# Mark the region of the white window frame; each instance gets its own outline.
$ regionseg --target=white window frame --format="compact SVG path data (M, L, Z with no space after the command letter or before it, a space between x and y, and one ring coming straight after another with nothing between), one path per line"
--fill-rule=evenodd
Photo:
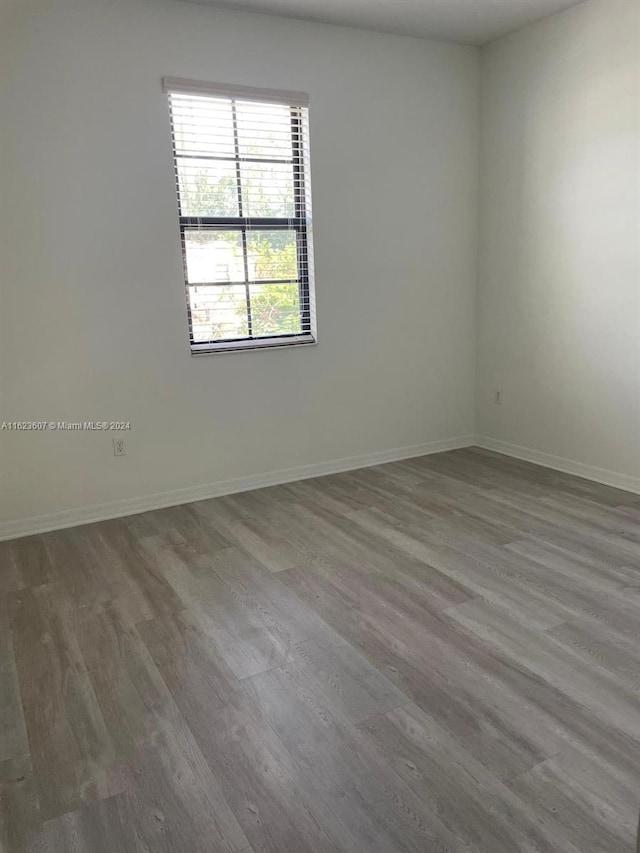
M241 156L237 142L237 129L235 161L238 175L239 217L202 217L184 216L180 206L180 193L178 181L178 159L181 155L176 149L173 116L171 122L178 201L178 208L191 353L195 356L216 353L278 348L313 344L317 343L313 257L308 126L309 97L305 93L277 90L262 89L173 78L163 78L164 89L169 95L180 94L230 99L234 113L236 101L254 101L259 103L282 104L290 107L292 119L292 160L294 184L294 218L260 218L243 216L239 165L245 158ZM204 342L194 340L190 303L190 284L188 280L185 235L189 228L232 229L241 233L245 254L245 285L247 296L247 321L249 334L243 338L213 340ZM247 234L281 227L295 232L296 236L301 333L261 336L252 334L249 271L246 262L246 244ZM255 283L277 283L260 281Z

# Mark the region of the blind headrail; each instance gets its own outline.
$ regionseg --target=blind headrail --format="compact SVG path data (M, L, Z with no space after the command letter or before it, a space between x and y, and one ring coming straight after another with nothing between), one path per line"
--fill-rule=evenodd
M265 103L280 103L290 106L309 107L309 95L302 92L248 87L222 83L214 83L202 81L169 77L163 77L163 83L164 91L169 93L193 95L201 95L213 97L228 97Z

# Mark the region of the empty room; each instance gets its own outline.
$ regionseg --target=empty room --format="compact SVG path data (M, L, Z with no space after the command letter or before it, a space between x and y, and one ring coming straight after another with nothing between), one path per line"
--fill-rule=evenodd
M640 1L611 0L0 0L0 853L639 853L640 773Z

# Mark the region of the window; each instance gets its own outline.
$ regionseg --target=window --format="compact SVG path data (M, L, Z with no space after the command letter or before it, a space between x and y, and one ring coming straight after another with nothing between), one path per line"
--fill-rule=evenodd
M195 354L315 342L308 125L308 99L301 94L165 79L165 89L169 94L191 351Z

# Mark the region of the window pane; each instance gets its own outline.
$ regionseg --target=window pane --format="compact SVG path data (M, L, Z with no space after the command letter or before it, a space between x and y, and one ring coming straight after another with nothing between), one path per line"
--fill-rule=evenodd
M288 279L295 281L298 277L298 265L296 239L295 231L283 230L261 230L247 233L247 248L249 272L249 279L253 281L276 280Z
M257 157L269 159L292 159L291 122L291 109L285 105L256 103L238 101L236 105L240 155L244 157Z
M242 163L241 168L243 215L248 216L265 217L290 218L294 217L294 192L293 169L290 164L278 163L269 164L259 163Z
M177 158L177 167L181 216L238 216L239 212L237 186L236 168L233 162Z
M200 342L248 337L246 294L244 285L231 285L227 286L189 286L189 296L194 342Z
M254 336L271 336L283 334L299 333L302 331L300 310L299 289L296 283L289 284L253 284L250 287L253 331Z
M178 155L184 153L223 157L228 156L233 157L235 152L231 101L224 99L174 94L171 99L175 147Z
M189 284L235 281L240 282L245 281L245 276L241 232L237 231L206 229L185 229L185 243L187 267L187 280Z
M221 89L218 94L170 92L170 99L177 185L191 336L196 352L228 348L225 342L244 341L249 347L261 345L255 339L300 334L313 329L310 310L312 280L308 274L312 248L304 224L310 216L310 200L306 192L298 196L298 163L307 170L308 111L305 107L267 102L255 102ZM206 347L207 341L222 345Z

